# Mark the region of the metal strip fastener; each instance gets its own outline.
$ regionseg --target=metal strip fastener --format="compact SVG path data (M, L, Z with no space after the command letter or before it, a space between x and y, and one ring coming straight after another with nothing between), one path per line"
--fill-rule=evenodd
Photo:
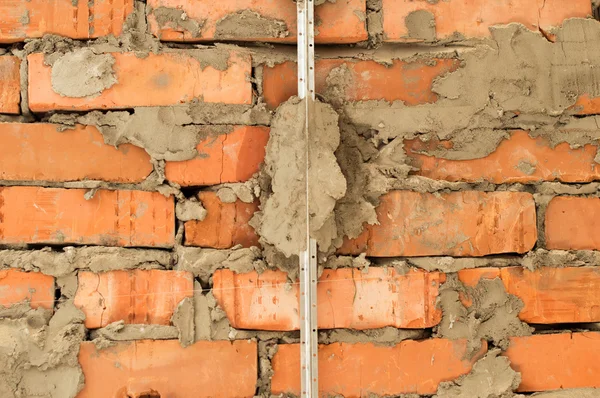
M298 48L298 95L300 99L304 99L305 125L305 158L306 166L305 170L306 236L305 250L299 254L300 275L301 361L301 397L318 398L318 351L317 306L317 246L316 241L310 237L310 197L309 190L310 186L309 175L311 129L313 125L312 117L314 106L315 93L314 74L314 5L313 0L297 0L298 28Z

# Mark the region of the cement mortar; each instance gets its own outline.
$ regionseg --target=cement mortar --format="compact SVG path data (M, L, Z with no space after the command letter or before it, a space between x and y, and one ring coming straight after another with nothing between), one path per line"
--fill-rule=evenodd
M89 270L96 273L114 270L133 269L162 269L170 267L172 254L161 250L130 249L111 247L65 247L62 251L40 250L31 251L23 250L0 250L0 268L20 268L26 271L37 271L56 277L67 276L80 269Z
M80 343L85 337L85 329L83 325L84 315L69 301L58 306L53 316L50 311L42 309L30 310L19 319L0 318L0 382L0 396L10 398L41 396L52 398L74 398L83 386L84 378L77 358Z
M55 60L52 65L51 80L53 90L62 96L77 98L98 96L103 91L115 85L117 81L113 68L115 61L114 57L110 54L95 54L90 48L83 48L66 54Z
M306 233L306 181L304 177L306 166L304 131L304 101L293 98L278 108L271 124L270 137L266 150L264 171L271 179L271 193L261 205L261 211L255 214L251 222L264 242L273 246L287 257L297 254L305 249ZM339 144L338 115L329 105L316 101L314 105L313 129L310 144L309 172L310 220L311 235L317 239L320 251L328 251L332 246L332 242L338 235L333 211L337 200L345 196L346 184L334 154Z
M375 141L386 143L398 137L405 139L419 136L425 139L453 140L453 148L436 148L422 153L444 158L458 160L481 158L493 152L500 141L506 137L508 128L521 128L532 130L531 135L544 137L552 146L567 141L574 148L600 139L595 118L570 119L565 127L562 119L576 111L572 107L580 94L586 93L593 97L600 95L594 83L598 77L593 66L600 63L598 43L594 38L600 37L600 26L597 21L585 19L568 19L556 33L556 43L550 42L538 32L533 32L518 24L491 28L491 39L473 43L473 47L457 51L458 59L462 61L460 69L435 79L432 89L439 97L435 103L407 107L403 102L367 101L343 104L343 111L349 122L357 126L360 132L371 130ZM423 54L416 59L427 59Z
M157 340L177 339L179 335L179 332L175 326L126 324L122 320L110 324L103 328L90 331L90 336L91 340L104 339L111 341L124 341L150 339Z
M489 350L486 355L475 363L470 373L450 382L442 382L438 388L437 394L433 398L510 398L514 396L513 392L515 391L521 382L521 378L520 374L512 369L508 358L498 355L502 352L498 349Z
M254 11L250 10L244 10L235 13L229 14L218 20L216 24L215 39L224 40L229 40L253 38L284 38L290 35L285 21L265 17Z
M518 297L507 293L501 280L497 278L492 280L482 279L475 288L468 287L459 282L456 274L447 274L447 281L440 289L438 300L438 305L442 309L443 315L441 322L435 329L437 337L456 339L468 339L469 356L478 351L481 345L481 340L486 340L503 349L508 348L508 339L512 336L524 336L531 335L533 329L519 319L518 315L523 307L523 303ZM472 299L472 305L466 308L460 300L458 294L462 292L466 293L468 297Z
M222 250L186 247L177 247L176 252L177 261L174 269L192 272L203 284L208 285L211 277L217 269L224 268L240 273L255 271L262 272L267 268L262 256L261 250L256 247L246 248L235 248Z
M156 21L161 29L168 28L185 31L189 33L193 39L201 36L201 30L205 22L206 21L199 21L194 19L190 19L184 11L176 8L158 7L150 12L156 19Z
M178 220L183 221L187 221L196 220L200 221L204 220L207 214L207 211L198 200L182 200L177 202L176 207L176 216Z

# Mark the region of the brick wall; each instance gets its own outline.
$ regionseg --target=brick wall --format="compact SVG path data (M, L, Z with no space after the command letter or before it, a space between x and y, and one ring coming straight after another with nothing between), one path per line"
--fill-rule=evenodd
M291 187L300 176L276 174L295 161L293 131L283 128L282 104L293 104L297 93L295 52L296 14L294 1L222 0L26 1L0 1L0 337L0 397L208 397L299 396L300 379L298 258L286 258L278 244L259 233L277 184ZM332 167L318 170L315 191L330 194L327 237L320 236L318 303L320 387L322 396L528 397L594 397L600 395L600 328L600 236L599 109L600 23L593 19L591 0L549 0L509 1L339 0L320 2L316 9L316 88L320 101L329 104L336 117L333 136L315 139L318 154L336 160L340 178ZM301 198L290 195L282 211L280 236L286 234L287 213ZM346 189L338 197L333 194L340 180Z

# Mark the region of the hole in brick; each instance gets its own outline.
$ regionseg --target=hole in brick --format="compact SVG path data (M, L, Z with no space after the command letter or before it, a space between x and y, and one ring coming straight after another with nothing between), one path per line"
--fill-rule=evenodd
M151 391L140 393L142 394L135 395L133 396L129 395L128 398L159 398L162 396L158 392L154 390L149 390Z

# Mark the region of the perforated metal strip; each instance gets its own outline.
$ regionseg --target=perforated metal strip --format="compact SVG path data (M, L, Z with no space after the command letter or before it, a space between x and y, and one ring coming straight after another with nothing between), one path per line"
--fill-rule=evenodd
M310 235L309 186L309 169L311 129L313 125L313 114L315 94L314 89L314 0L297 0L298 28L298 95L301 99L305 99L304 104L305 119L306 167L305 171L306 237L305 251L299 253L300 271L300 306L301 328L301 397L318 398L318 351L317 318L317 250L316 240L312 239Z

